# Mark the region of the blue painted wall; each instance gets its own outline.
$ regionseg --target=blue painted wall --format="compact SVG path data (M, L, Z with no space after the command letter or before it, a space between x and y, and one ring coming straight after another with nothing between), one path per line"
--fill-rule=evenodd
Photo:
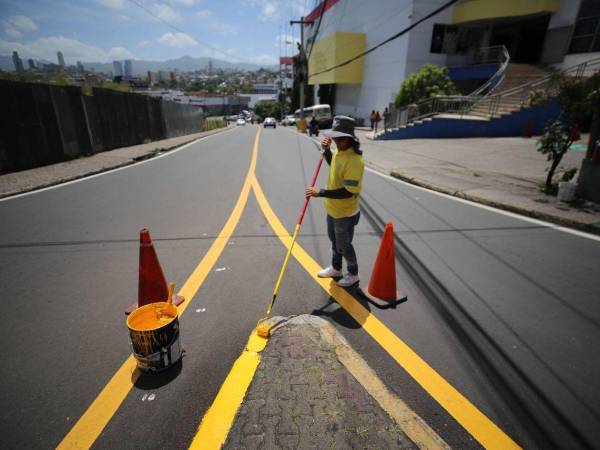
M422 138L455 138L478 137L502 137L521 136L529 121L533 124L533 134L541 134L548 121L555 120L560 114L560 106L556 100L551 100L542 104L527 108L513 114L488 121L484 121L453 119L442 119L436 118L429 122L425 122L403 129L390 132L377 138L379 140L409 139Z
M460 80L481 79L489 79L495 74L499 67L499 64L486 64L482 65L472 66L457 67L453 67L448 69L448 75L451 80L456 81Z

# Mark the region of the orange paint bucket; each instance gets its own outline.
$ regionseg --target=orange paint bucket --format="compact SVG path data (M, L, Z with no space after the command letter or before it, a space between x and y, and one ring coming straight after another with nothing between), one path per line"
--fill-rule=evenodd
M126 323L129 330L130 341L133 350L133 354L136 359L138 368L145 372L160 372L168 369L181 359L182 354L179 336L179 325L177 308L172 303L166 302L155 302L141 307L135 310L128 316Z

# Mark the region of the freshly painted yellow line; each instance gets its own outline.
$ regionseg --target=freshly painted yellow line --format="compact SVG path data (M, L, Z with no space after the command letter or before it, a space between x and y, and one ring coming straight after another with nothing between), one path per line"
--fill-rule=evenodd
M345 290L339 287L330 279L323 279L316 276L321 267L297 242L292 253L313 279L346 310L377 343L387 351L398 364L402 367L467 431L485 448L503 450L520 448L517 444L465 397L451 385L407 345ZM252 187L261 209L274 232L288 249L293 240L268 203L268 202L255 175L252 181Z
M136 365L134 359L131 355L118 370L81 417L57 447L59 449L83 449L90 448L110 420L130 391L139 375L139 371L135 370ZM256 165L260 128L258 128L254 143L250 166L243 187L232 212L223 228L199 264L186 281L178 293L187 299L178 308L180 315L184 312L201 286L227 244L239 220L247 202Z
M241 405L246 392L253 378L260 361L259 353L265 348L268 340L257 336L256 330L253 330L244 351L235 362L211 406L204 416L196 434L189 448L195 450L218 450L224 444L237 412Z

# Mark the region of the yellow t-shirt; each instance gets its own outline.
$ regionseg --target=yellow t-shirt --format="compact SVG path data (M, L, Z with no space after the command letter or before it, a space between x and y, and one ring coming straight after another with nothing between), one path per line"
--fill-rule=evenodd
M335 151L332 156L328 179L326 189L331 190L343 188L354 194L352 197L342 199L324 198L324 205L326 210L329 215L336 219L350 216L357 212L359 208L359 195L362 188L362 181L364 170L364 162L362 156L357 154L352 148L342 151Z

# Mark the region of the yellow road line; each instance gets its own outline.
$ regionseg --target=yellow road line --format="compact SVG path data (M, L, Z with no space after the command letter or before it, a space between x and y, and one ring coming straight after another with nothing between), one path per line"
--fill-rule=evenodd
M135 360L131 355L118 370L81 417L57 447L59 449L79 449L90 448L110 420L130 391L139 375L139 371L135 370ZM187 299L178 308L180 315L184 312L203 283L227 244L241 216L247 202L256 164L260 131L258 127L254 143L251 161L243 187L233 210L226 223L199 264L188 278L178 293Z
M218 450L225 442L238 410L241 405L246 392L252 380L260 362L259 354L265 347L268 340L257 336L257 332L253 329L245 350L235 362L211 406L206 413L189 448L195 450Z
M485 448L503 450L520 448L516 443L474 405L440 375L368 310L345 290L339 287L330 279L323 279L316 276L321 267L297 242L292 253L313 279L347 311L378 344L387 351L398 364L405 370L467 431ZM260 207L274 232L288 249L293 240L268 203L256 176L253 176L252 187Z

